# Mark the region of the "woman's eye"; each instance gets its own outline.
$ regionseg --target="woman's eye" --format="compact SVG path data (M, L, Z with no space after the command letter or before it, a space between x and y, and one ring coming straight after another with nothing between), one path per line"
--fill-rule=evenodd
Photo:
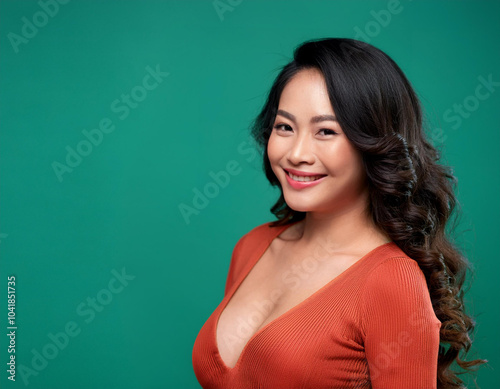
M274 126L275 129L280 130L287 132L290 130L294 130L288 125L284 124L279 124ZM318 132L320 133L323 132L325 136L326 135L333 135L337 134L336 132L330 129L322 129Z
M285 128L290 128L290 129L292 128L288 125L284 124L278 124L280 125L275 125L274 128L280 130L278 129L282 129L286 131Z

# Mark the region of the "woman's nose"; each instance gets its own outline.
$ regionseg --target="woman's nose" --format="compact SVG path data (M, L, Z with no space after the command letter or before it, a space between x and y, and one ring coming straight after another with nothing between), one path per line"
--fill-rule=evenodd
M292 164L297 165L302 162L306 162L310 163L314 162L314 156L312 150L312 143L310 138L307 133L303 133L295 137L292 142L291 149L289 150L288 159Z

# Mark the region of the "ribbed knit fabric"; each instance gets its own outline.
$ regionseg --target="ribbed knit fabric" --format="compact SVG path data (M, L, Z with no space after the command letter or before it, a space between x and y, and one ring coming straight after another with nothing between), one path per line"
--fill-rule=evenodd
M202 327L194 343L192 358L195 375L204 389L252 389L261 388L278 389L283 388L334 389L366 388L381 389L436 389L440 323L433 310L424 275L415 260L411 259L393 242L386 243L371 251L309 297L257 331L247 343L233 369L226 366L220 356L216 341L216 327L219 316L241 283L276 237L291 225L271 227L269 222L256 227L241 237L234 247L227 278L224 298Z

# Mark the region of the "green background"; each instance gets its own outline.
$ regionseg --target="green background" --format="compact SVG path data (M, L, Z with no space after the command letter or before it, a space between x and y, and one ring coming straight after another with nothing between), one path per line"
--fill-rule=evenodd
M238 238L255 226L274 219L269 209L279 193L267 183L247 128L263 104L267 92L280 67L290 60L293 48L306 39L326 37L360 38L384 50L401 66L422 99L428 117L430 138L443 152L443 161L451 165L459 181L457 194L463 210L457 238L475 267L472 286L466 296L468 310L478 322L469 359L481 357L491 361L478 372L477 384L484 389L499 387L498 356L500 317L498 307L499 242L500 88L496 85L481 101L474 97L482 76L500 82L500 1L400 1L392 14L387 1L232 1L231 9L219 15L212 1L71 1L64 4L25 43L12 44L13 34L20 36L26 20L43 24L42 6L36 1L0 1L1 251L1 331L7 331L7 275L16 275L17 373L15 384L7 380L8 337L0 336L1 388L199 388L190 359L197 332L222 299L231 252ZM85 138L82 131L95 129L105 117L115 126L71 172L64 173L60 181L53 168L54 161L65 163L68 147L75 149ZM34 349L39 352L53 341L48 336L62 331L73 321L80 330L37 375L28 376L26 386L19 371L20 364L31 367ZM230 160L238 169L225 187L221 185L203 209L185 219L178 206L193 206L195 191L214 187L213 174L226 170ZM144 96L139 88L149 66L170 73ZM93 319L76 311L97 295L110 303L99 310L95 307ZM109 281L123 270L133 278L120 292L110 293ZM121 95L133 92L139 101L126 115ZM468 107L462 114L452 112L458 104Z

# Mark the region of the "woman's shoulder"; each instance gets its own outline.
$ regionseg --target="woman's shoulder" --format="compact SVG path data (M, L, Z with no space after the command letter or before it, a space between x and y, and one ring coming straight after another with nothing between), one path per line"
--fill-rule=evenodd
M377 322L368 318L378 316L387 323L401 322L405 318L409 320L416 317L422 325L435 325L439 327L441 323L437 318L433 309L426 278L417 261L405 254L402 250L391 247L392 252L402 251L400 255L389 255L379 258L374 265L367 273L360 287L361 304L364 320L362 327L368 326L370 322Z
M234 282L245 269L249 262L249 257L257 250L264 246L268 245L273 235L276 231L276 227L271 227L271 222L266 222L253 227L241 236L240 237L234 246L230 262L226 283L225 295Z
M237 245L246 246L253 245L257 242L261 242L266 240L266 238L274 238L280 230L284 230L284 225L280 226L272 226L273 221L269 221L257 225L251 228L238 239Z
M393 271L400 271L404 268L420 269L417 261L409 256L393 241L382 245L376 250L372 259L372 268L370 269L370 273L380 273L380 275Z
M387 302L398 300L402 300L405 304L409 304L409 300L417 301L422 299L426 300L426 304L430 302L428 286L426 278L417 261L407 255L393 242L387 244L386 250L380 250L366 270L361 289L362 296L371 300L375 300Z
M374 250L370 258L369 264L366 269L367 279L372 279L372 281L377 283L382 282L390 282L397 275L403 277L415 277L420 278L424 275L417 261L406 254L395 242L392 241L382 245Z

